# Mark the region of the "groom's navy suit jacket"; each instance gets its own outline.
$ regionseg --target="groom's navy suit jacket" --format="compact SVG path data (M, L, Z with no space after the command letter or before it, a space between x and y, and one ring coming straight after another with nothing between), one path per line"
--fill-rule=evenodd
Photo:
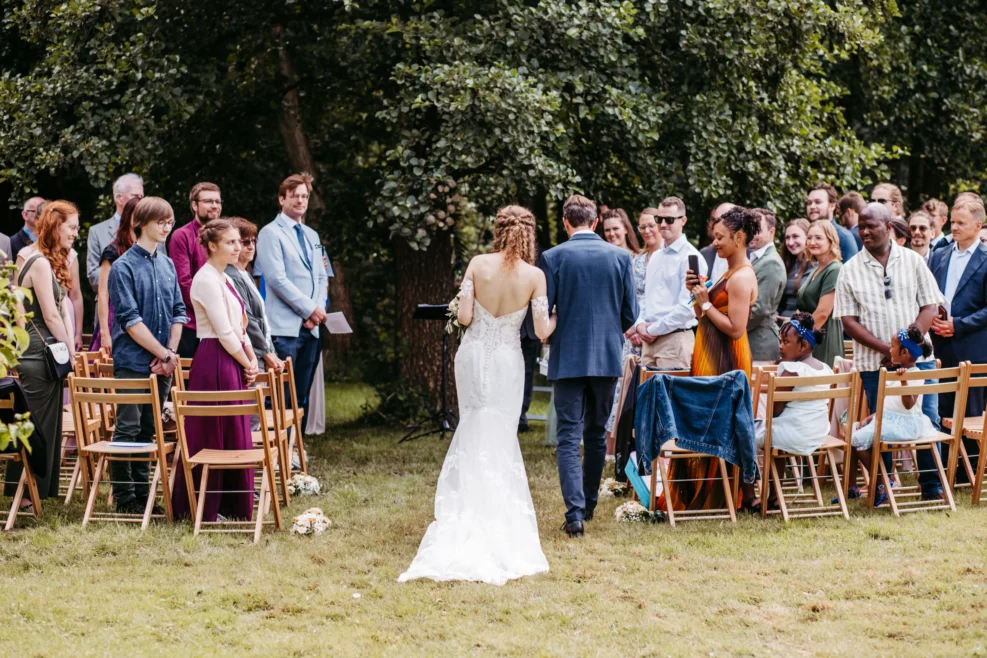
M551 338L548 379L552 381L580 377L620 377L622 370L623 333L634 325L638 312L631 258L628 251L610 244L594 233L586 231L575 234L567 241L543 253L538 263L546 274L549 309L555 308L558 316L557 327Z
M946 340L932 333L936 355L940 357L940 352L951 352L957 361L949 363L950 367L963 360L969 360L975 363L987 362L987 288L987 246L980 244L973 253L960 280L952 301L950 314L953 318L955 334ZM945 292L946 280L953 250L951 246L933 252L930 266L941 291ZM944 366L948 362L944 359Z

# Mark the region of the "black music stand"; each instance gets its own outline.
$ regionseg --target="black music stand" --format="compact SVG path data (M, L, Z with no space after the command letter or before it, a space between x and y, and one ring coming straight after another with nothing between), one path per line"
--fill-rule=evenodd
M448 386L448 345L449 335L442 326L441 353L442 364L441 377L441 407L423 423L415 426L408 426L409 431L398 443L414 440L438 433L443 440L447 432L454 432L459 420L449 407L447 398ZM439 320L444 322L447 320L448 304L419 304L413 315L413 319L422 320ZM421 431L424 427L431 427L426 431Z

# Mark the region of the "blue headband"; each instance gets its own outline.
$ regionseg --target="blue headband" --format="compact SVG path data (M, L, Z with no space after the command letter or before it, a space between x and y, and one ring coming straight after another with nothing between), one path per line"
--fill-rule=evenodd
M812 349L818 345L814 335L814 332L802 326L798 321L794 319L790 321L791 325L798 333L809 345Z
M900 329L897 335L900 343L909 353L913 358L917 359L921 357L923 353L921 346L913 340L909 338L907 329Z

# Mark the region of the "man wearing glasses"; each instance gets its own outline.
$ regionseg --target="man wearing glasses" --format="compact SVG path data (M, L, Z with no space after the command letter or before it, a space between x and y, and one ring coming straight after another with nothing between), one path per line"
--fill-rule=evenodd
M198 240L199 231L203 225L221 216L223 204L219 186L210 182L200 182L192 187L189 197L193 219L173 233L168 249L169 256L174 263L183 300L189 320L183 327L177 354L182 358L192 358L198 346L194 309L191 301L190 292L193 278L208 259L208 253Z
M115 212L112 217L91 227L89 231L87 242L86 273L88 279L94 292L98 292L99 274L102 253L105 248L115 240L124 206L133 198L141 199L144 195L143 179L134 173L126 173L118 178L113 184L112 190L115 207ZM159 253L164 253L164 247L158 246Z
M926 333L930 329L944 298L931 271L919 254L896 244L891 238L892 211L886 203L871 202L861 212L858 225L864 249L859 255L843 265L837 283L834 316L841 320L845 331L854 341L854 365L860 376L870 411L875 410L880 367L889 367L891 337L914 322ZM943 495L936 473L935 463L930 450L919 450L918 454L919 480L923 500L941 499ZM932 422L935 428L939 430L938 395L923 395L922 411ZM921 370L935 369L935 359L933 355L916 363ZM886 494L875 499L875 507L885 501ZM885 465L890 472L890 454L885 454Z
M933 231L934 219L924 210L920 210L913 213L908 220L908 225L911 238L910 248L921 256L926 264L930 266L932 250L930 245L930 241Z
M281 182L278 194L281 211L272 222L261 229L257 242L257 266L254 273L263 276L266 292L265 301L272 339L278 357L282 360L292 357L296 390L304 398L305 420L309 418L309 393L320 357L319 325L326 321L327 290L328 278L332 273L318 234L304 223L312 190L312 177L307 174L295 174Z
M36 224L38 217L38 209L45 200L40 197L32 197L25 202L22 208L21 215L24 221L24 227L10 238L10 243L8 256L11 261L15 261L20 250L36 241Z
M663 200L652 217L642 216L642 228L649 230L646 223L653 219L666 245L654 254L647 264L644 300L636 325L636 330L642 341L642 365L669 369L690 369L695 342L694 328L699 323L690 304L690 293L686 284L686 273L689 268L689 255L697 258L701 276L707 274L707 263L694 246L690 244L683 233L687 220L685 203L677 197L669 197Z

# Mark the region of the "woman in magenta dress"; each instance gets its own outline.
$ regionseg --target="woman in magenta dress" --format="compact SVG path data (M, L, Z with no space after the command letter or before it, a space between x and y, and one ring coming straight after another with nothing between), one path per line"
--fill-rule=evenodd
M217 218L200 229L199 240L209 253L209 259L194 276L190 293L194 307L200 344L193 360L187 389L191 391L216 391L245 390L257 376L257 361L245 332L246 320L243 303L224 271L227 266L237 262L241 248L239 231L227 220ZM241 519L250 520L254 501L254 478L252 470L218 470L210 472L203 517L204 521ZM193 456L203 449L248 450L253 448L249 415L220 417L186 417L185 426L189 454ZM191 516L184 472L180 464L172 497L176 518ZM193 470L193 485L198 492L201 467Z

